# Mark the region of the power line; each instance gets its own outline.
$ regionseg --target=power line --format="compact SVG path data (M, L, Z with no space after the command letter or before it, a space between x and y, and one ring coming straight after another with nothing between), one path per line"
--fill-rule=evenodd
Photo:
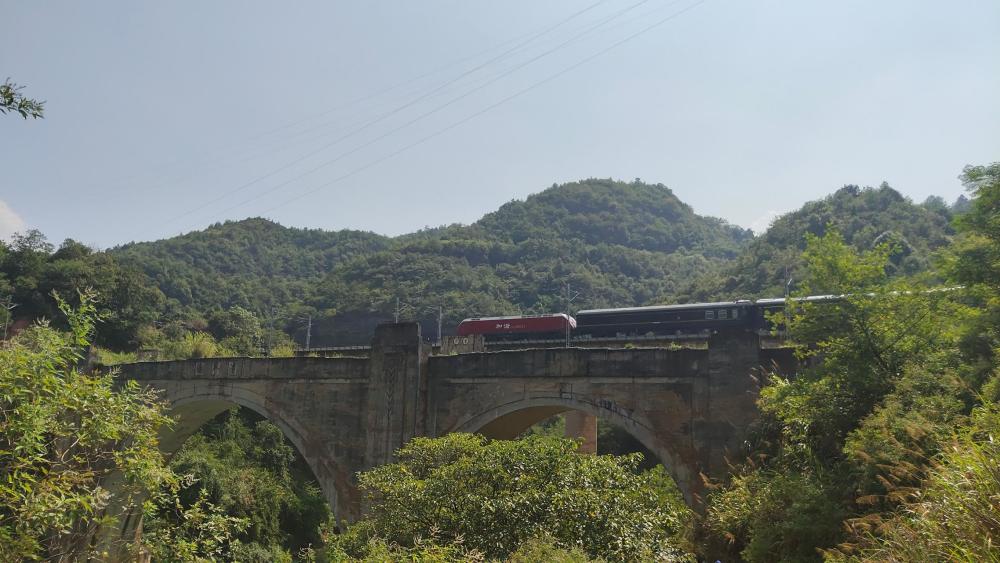
M659 20L648 26L610 45L562 70L524 88L479 111L469 115L462 119L385 155L317 187L290 198L264 211L265 214L317 192L330 186L360 173L460 126L522 95L564 75L608 52L682 15L707 1L708 0L698 0L692 4Z
M651 0L641 0L592 25L581 32L545 51L513 67L489 80L406 122L348 151L322 162L316 166L278 184L273 186L262 192L218 212L220 215L236 209L272 193L285 186L362 150L444 109L523 68L553 53L578 40L637 7L646 3ZM677 4L681 0L676 0L668 5Z
M499 48L524 38L536 32L532 31L504 41L474 54L450 62L405 80L358 97L324 110L317 114L312 114L243 139L242 143L252 145L257 141L282 130L291 128L313 119L325 116L337 111L368 102L408 85L418 82L423 79L480 57ZM221 162L237 157L238 153L229 156L224 150L231 147L235 149L240 147L228 146L217 146L211 152L222 152L219 157L194 161L193 167L203 167ZM168 170L186 162L180 158L174 158L155 165L160 170ZM292 134L291 138L331 125L337 121L320 124ZM117 184L142 177L142 172L116 178L112 183Z
M224 193L216 198L189 211L183 213L167 221L168 224L190 215L205 207L215 204L244 189L273 176L327 149L412 106L445 89L466 77L508 56L534 41L604 3L609 0L599 0L550 26L529 36L512 47L488 60L469 69L431 90L389 111L384 113L326 144L295 159L265 174L256 177L251 180ZM279 186L287 185L287 181Z

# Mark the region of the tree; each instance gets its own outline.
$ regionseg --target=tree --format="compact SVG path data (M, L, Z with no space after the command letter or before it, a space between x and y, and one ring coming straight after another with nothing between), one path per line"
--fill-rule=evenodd
M818 561L820 548L831 548L845 538L844 518L870 516L894 508L901 488L919 485L928 460L940 446L938 439L961 420L965 407L957 347L968 309L955 302L955 291L929 291L911 282L888 277L891 248L884 244L862 252L847 245L837 231L830 231L823 237L809 236L803 257L807 272L800 291L804 294L830 294L837 296L823 301L791 299L782 318L789 339L796 345L801 368L790 378L771 373L758 402L761 413L750 444L748 461L738 468L730 484L711 496L708 525L748 561Z
M1000 289L1000 223L997 219L1000 214L1000 161L987 166L969 166L965 168L961 178L972 198L969 210L958 219L957 223L964 236L957 247L952 272L958 281L971 284L983 284L996 291Z
M662 487L663 472L637 474L640 456L579 455L575 441L534 436L515 441L491 441L476 435L452 434L439 438L416 438L397 452L397 462L360 474L359 483L371 506L367 514L334 540L333 550L363 558L374 541L412 547L425 540L443 546L457 545L491 559L505 559L533 538L546 535L562 548L577 547L590 556L615 561L654 560L688 560L676 537L684 527L685 514L657 491Z
M251 311L238 306L225 311L218 311L209 318L209 330L222 345L238 354L250 356L259 355L263 330L259 320Z
M233 409L207 424L184 444L171 461L170 467L176 474L197 476L197 480L181 491L176 500L169 495L148 512L143 529L154 531L167 530L184 530L188 524L190 511L200 513L204 504L212 505L243 524L232 536L233 550L238 553L259 552L277 554L264 560L289 558L303 548L320 545L319 529L330 517L329 505L305 462L288 442L278 427L246 410ZM169 542L164 538L158 542L166 546Z
M70 333L61 333L42 323L24 331L0 348L0 560L8 561L41 558L72 560L89 558L92 538L100 526L112 525L120 509L127 510L144 493L171 479L157 446L157 431L169 422L154 394L131 384L118 388L110 375L80 373L76 368L93 331L96 311L90 295L82 294L80 307L74 311L60 299L59 306L68 319ZM112 475L120 475L119 484L110 491L106 484Z
M751 297L775 297L783 294L786 282L791 278L797 285L807 271L802 254L807 244L806 235L822 236L831 229L837 230L848 244L859 250L867 250L886 240L897 240L889 265L891 275L912 275L929 269L933 252L947 245L953 233L950 210L936 206L933 197L921 205L915 204L884 183L877 188L848 185L821 200L806 203L802 208L778 217L765 233L751 241L746 250L723 270L722 275L712 272L700 279L695 279L689 292L694 300L737 299Z
M15 113L19 113L25 120L29 117L36 119L43 117L45 102L25 97L21 92L24 87L12 82L8 77L0 87L0 114Z

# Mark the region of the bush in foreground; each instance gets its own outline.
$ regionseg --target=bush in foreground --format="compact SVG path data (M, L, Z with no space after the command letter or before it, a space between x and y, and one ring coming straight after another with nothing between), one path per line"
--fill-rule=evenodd
M830 559L840 561L1000 561L1000 547L997 540L1000 535L1000 444L996 441L1000 434L1000 406L990 404L977 409L972 416L972 424L959 433L951 446L942 453L931 469L929 477L921 488L912 491L912 498L892 518L867 522L853 522L855 526L866 526L872 532L860 546L840 546L848 554L832 553Z
M135 506L141 496L173 478L157 448L157 433L168 421L155 395L132 384L117 387L111 375L81 373L77 368L92 334L96 313L91 295L84 293L78 310L71 310L63 301L58 301L71 329L66 334L41 323L0 344L0 561L47 559L80 560L102 555L93 551L121 548L94 540L101 526L114 526L115 517ZM108 484L116 476L114 487Z
M477 435L453 434L440 438L416 438L397 452L398 463L382 466L360 475L359 483L370 505L367 515L331 541L329 551L331 559L370 558L378 549L437 551L441 561L480 558L490 560L514 558L520 549L557 550L565 562L598 558L614 561L659 560L687 560L690 556L679 546L689 513L674 491L667 489L664 471L636 472L641 456L579 455L575 441L535 436L516 441L491 441ZM539 538L547 538L545 547L538 544Z

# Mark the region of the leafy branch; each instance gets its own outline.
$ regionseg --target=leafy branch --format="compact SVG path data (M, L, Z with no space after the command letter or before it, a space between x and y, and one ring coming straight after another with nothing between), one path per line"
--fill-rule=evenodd
M25 119L32 118L37 119L43 117L45 102L26 97L21 92L24 87L12 82L8 77L0 87L0 114L14 113L15 112L19 114Z

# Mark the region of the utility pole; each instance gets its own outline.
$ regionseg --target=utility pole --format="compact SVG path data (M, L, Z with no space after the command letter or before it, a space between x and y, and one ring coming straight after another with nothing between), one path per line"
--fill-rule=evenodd
M8 337L8 331L10 323L12 319L12 314L13 309L18 305L12 302L12 297L8 296L5 301L2 305L5 310L5 315L3 333L3 340L6 341Z
M312 319L310 313L307 320L307 329L306 334L305 347L306 351L310 350L311 339L311 335Z
M783 308L785 320L785 328L786 332L791 319L791 309L789 301L790 297L790 288L794 280L788 275L787 265L785 269L787 281L785 285L784 295L785 299Z
M442 335L443 313L443 307L438 305L438 312L437 335L437 345L440 346L442 342Z
M571 287L569 282L566 282L565 287L565 313L569 318L570 314L570 306L572 301L579 297L580 293L576 292L575 294L571 292ZM568 319L566 319L565 330L565 347L569 348L571 340L571 328Z
M396 297L396 303L395 310L394 321L397 325L399 323L400 313L400 301L399 297Z
M271 357L273 344L274 320L278 310L272 306L270 311L265 310L265 315L267 315L267 323L268 329L263 343L265 350L265 357Z

